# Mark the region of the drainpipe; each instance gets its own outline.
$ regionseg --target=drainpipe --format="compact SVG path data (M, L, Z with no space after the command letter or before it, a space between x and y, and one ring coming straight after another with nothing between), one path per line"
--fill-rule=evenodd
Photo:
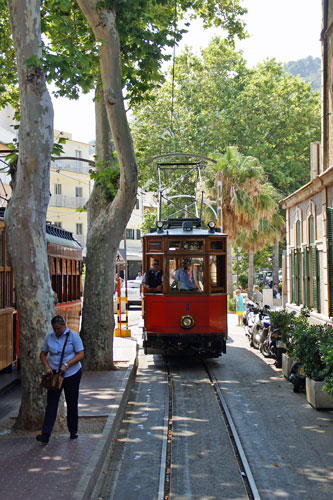
M327 37L329 29L328 28L328 0L322 0L322 28L321 32L322 72L322 79L321 83L322 87L322 133L321 144L322 164L322 168L324 172L328 166L328 131L329 127L327 122L329 117L328 110L327 76L328 75L327 66L328 62Z

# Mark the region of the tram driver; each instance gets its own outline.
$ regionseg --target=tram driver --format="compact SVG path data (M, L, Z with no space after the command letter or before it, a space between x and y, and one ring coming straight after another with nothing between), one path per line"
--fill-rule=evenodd
M162 291L163 281L163 271L159 267L159 260L155 258L152 263L152 267L149 269L148 273L145 273L142 279L142 286L145 291L149 293L154 293Z

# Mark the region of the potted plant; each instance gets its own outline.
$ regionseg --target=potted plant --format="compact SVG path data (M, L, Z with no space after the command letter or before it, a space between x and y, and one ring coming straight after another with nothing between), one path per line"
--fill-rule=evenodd
M321 341L321 351L322 361L325 365L325 372L322 390L322 397L328 395L328 397L325 404L330 403L329 409L333 407L333 330L332 326L327 324L323 329L323 333Z
M291 356L291 345L292 331L295 325L295 312L288 313L285 309L277 311L272 311L269 313L271 321L271 327L274 329L278 329L280 333L281 339L277 347L276 364L278 368L282 368L283 373L286 378L288 378L293 360Z
M294 357L299 360L302 364L306 378L306 391L307 401L316 409L333 409L333 399L330 395L324 388L331 378L333 374L333 363L328 361L330 356L329 351L333 341L332 328L327 325L310 325L306 326L299 325L294 328L293 337L294 341L293 350Z

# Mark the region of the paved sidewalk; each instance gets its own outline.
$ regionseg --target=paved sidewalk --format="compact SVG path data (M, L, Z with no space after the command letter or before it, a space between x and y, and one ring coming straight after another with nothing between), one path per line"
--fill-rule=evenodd
M132 330L132 338L114 338L114 360L129 362L128 369L104 372L84 372L80 387L79 410L79 439L70 441L68 434L52 433L49 444L43 445L35 440L36 432L22 436L12 435L5 429L0 434L0 471L0 499L13 500L23 499L77 500L93 498L92 493L103 466L104 460L112 441L118 422L125 407L128 393L135 374L137 362L137 340ZM7 417L17 417L20 401L20 391L17 387L13 393L2 394L0 401L0 413L7 413ZM96 430L96 422L100 428Z

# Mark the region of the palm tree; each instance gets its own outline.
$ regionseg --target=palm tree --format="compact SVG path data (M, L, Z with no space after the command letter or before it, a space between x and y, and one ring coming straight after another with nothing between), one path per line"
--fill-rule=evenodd
M256 252L260 250L265 246L270 243L278 241L283 237L285 230L285 220L278 210L278 206L276 206L276 210L273 214L268 212L269 216L268 217L262 217L259 221L258 229L246 229L246 228L239 232L237 241L237 245L247 252L249 257L248 280L248 296L252 296L254 281L254 257Z
M264 247L261 227L266 219L269 224L273 219L278 209L276 198L277 194L273 186L267 180L263 169L256 158L242 155L235 147L227 147L224 155L213 155L218 164L207 167L205 173L210 199L216 199L216 186L218 181L222 181L222 199L223 231L228 234L228 294L233 295L231 259L231 245L239 243L242 247L257 234L258 249ZM252 275L251 281L253 284L253 263L249 270Z

